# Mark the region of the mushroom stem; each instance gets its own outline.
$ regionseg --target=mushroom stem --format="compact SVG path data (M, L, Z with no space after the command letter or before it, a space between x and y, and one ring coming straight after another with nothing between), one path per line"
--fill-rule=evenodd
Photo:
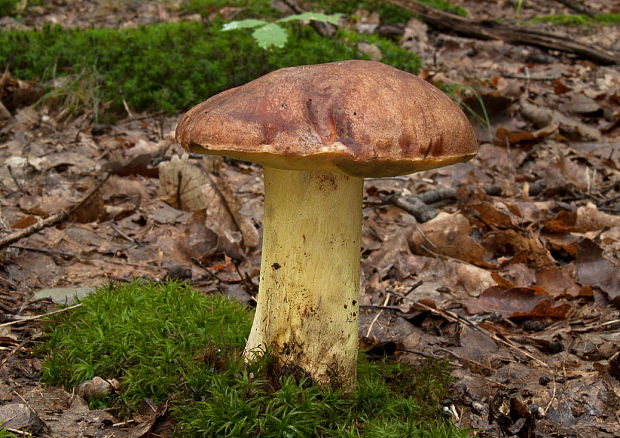
M363 178L322 171L305 172L264 167L265 207L262 258L258 301L252 329L246 345L246 356L251 357L257 352L266 350L276 358L281 365L299 367L319 383L351 389L355 386L358 344L358 324L360 273L361 217Z

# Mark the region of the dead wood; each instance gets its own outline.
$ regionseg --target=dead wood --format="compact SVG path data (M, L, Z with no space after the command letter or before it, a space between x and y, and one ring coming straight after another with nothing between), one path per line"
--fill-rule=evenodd
M0 240L0 249L31 235L47 227L55 225L60 223L67 219L97 192L108 179L111 173L109 173L75 205L51 216L19 231L10 234Z
M591 45L586 45L573 40L568 37L552 33L489 20L472 20L426 6L414 0L387 0L391 3L415 13L424 21L443 31L454 32L469 37L487 40L500 40L512 44L525 44L578 55L586 59L605 65L620 64L620 57L615 53L609 50Z

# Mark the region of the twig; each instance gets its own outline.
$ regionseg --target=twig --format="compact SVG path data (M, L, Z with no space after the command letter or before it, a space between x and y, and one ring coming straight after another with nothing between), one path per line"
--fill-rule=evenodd
M460 356L453 352L447 349L439 349L439 351L441 351L445 352L449 354L458 360L462 362L465 362L478 368L490 374L492 374L496 371L491 368L483 364L472 359L468 358L464 356Z
M33 234L47 227L55 225L62 222L68 218L102 187L103 184L107 181L111 174L109 173L91 190L76 204L68 209L66 209L19 231L0 239L0 248L7 246Z
M480 327L463 317L455 313L445 310L434 309L417 300L416 305L432 313L443 317L454 322L458 322L466 325L479 332L484 334L527 357L548 369L549 365L531 354L508 341L501 338L495 334Z
M424 21L444 31L485 40L500 40L512 44L525 44L575 54L601 64L620 64L620 59L617 54L612 51L590 44L584 44L570 38L554 33L518 26L508 23L489 20L474 20L438 10L414 0L387 0L391 3L418 14Z
M373 319L369 327L366 335L367 339L369 337L373 327L377 320L379 318L383 311L383 309L381 309ZM391 296L392 295L388 292L384 301L383 307L387 306L388 303Z
M219 283L222 284L225 282L219 278L215 273L211 272L208 266L207 266L198 259L192 256L191 260L197 265L205 270L208 275ZM218 285L218 289L221 290L219 287Z
M24 340L15 348L9 353L7 355L0 363L0 368L2 368L7 361L14 355L25 345L31 341L27 340Z
M413 354L421 356L426 358L433 359L441 359L441 356L437 356L430 353L427 353L422 351L403 348L402 349L397 347L397 351L399 351Z
M31 406L21 395L18 391L14 390L13 389L13 393L17 395L30 410L37 418L44 427L48 433L49 431L50 433L50 428L48 424L40 417L36 410L34 410Z
M76 254L69 253L61 251L42 248L37 248L28 246L16 245L11 245L8 247L28 251L36 252L51 255L58 255L62 257L71 258L75 259L81 262L99 262L115 264L119 265L136 267L144 269L152 269L152 266L124 261L120 261L112 259L100 258L93 258L83 257Z
M544 411L545 416L548 410L551 406L556 394L556 386L557 388L555 376L554 374L553 379L553 388L551 398L544 410Z
M6 431L11 433L23 436L28 436L32 437L33 436L31 433L17 429L11 428L5 428Z
M82 302L74 305L61 309L50 312L43 314L19 319L5 323L0 324L0 328L34 320L40 319L45 317L63 312L74 309L78 307L82 306Z
M122 97L122 103L124 108L128 115L129 119L134 119L134 116L129 107L124 97Z
M242 282L245 286L247 291L250 295L254 296L256 295L258 291L258 287L256 285L247 274L242 274L237 263L238 262L233 261L233 265L235 266L235 269Z
M115 223L111 222L110 225L111 228L123 238L137 246L142 246L137 241L129 236L121 230L118 227Z
M558 76L542 76L540 77L538 76L522 75L506 73L501 73L501 76L506 78L526 80L537 81L552 81L560 79L560 77Z
M20 183L17 179L13 172L12 166L8 165L10 166L7 166L9 173L14 182L18 188L20 192L25 193L26 193L24 189Z

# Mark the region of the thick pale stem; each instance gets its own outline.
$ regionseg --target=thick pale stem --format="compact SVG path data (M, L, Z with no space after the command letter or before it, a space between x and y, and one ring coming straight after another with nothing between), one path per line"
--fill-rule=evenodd
M328 172L312 172L281 170L266 167L264 171L265 189L265 208L261 272L257 307L252 329L246 347L246 354L251 355L266 349L278 359L281 364L297 366L307 372L318 382L350 388L355 386L358 343L358 324L362 189L364 179Z

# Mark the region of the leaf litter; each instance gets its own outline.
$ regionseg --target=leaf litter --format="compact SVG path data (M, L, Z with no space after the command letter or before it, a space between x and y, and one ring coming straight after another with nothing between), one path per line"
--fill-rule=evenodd
M443 402L457 424L478 429L482 436L619 436L620 409L620 197L620 121L619 70L528 46L517 46L438 33L414 19L405 24L402 46L414 48L426 61L421 76L437 85L450 88L468 111L481 142L479 155L472 162L399 178L370 180L365 183L360 330L366 346L415 362L420 356L443 357L453 363L458 396ZM43 390L36 376L41 364L30 353L41 332L37 325L12 322L50 309L51 298L34 298L35 292L58 287L66 295L76 288L141 277L151 279L182 278L208 293L224 293L251 306L258 282L262 215L262 176L259 167L234 161L185 154L172 140L177 117L133 116L111 126L95 125L86 116L70 120L45 105L30 106L39 89L4 72L0 85L0 216L1 238L74 205L109 171L109 180L68 220L44 229L2 249L0 271L0 323L11 322L0 334L0 403L23 423L14 428L59 436L64 427L72 437L121 430L139 437L165 422L165 406L144 405L133 421L120 424L107 412L90 410L81 398L53 388ZM473 16L513 19L515 11L496 2L455 1ZM592 29L561 28L576 38L609 47L620 40L617 27ZM141 15L121 8L114 11L131 21L178 19L178 13L146 8ZM524 3L521 19L549 13L549 5ZM47 13L80 24L80 16L65 4ZM605 12L606 3L594 1L591 6ZM91 15L100 10L87 3ZM558 2L554 9L567 12Z

